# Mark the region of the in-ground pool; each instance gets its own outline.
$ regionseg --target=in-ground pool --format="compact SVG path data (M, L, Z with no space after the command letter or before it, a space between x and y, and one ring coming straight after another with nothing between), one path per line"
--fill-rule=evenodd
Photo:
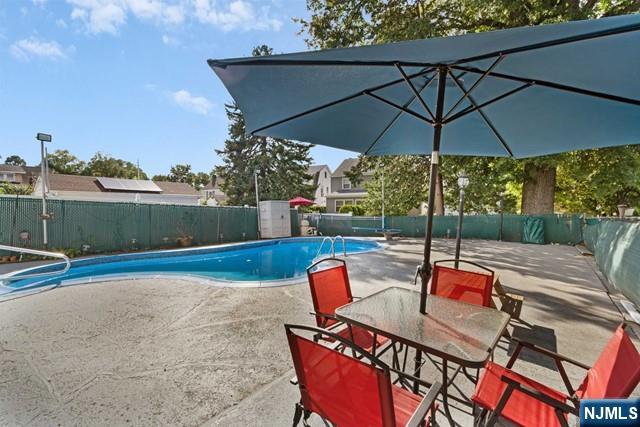
M328 256L332 247L328 240L322 245L323 238L307 237L234 244L219 246L95 257L71 261L71 267L65 274L0 282L0 296L22 291L46 287L143 276L174 275L193 277L223 282L227 285L246 286L274 285L282 284L304 276L307 268L316 257L322 244L321 256ZM374 241L345 238L347 254L361 253L379 249L381 245ZM16 272L15 276L38 273L61 271L65 263L55 263ZM343 254L343 241L338 239L335 243L335 254Z

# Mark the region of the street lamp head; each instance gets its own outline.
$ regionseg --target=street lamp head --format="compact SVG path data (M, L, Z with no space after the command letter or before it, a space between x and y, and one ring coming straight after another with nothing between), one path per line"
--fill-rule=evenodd
M41 133L37 133L36 138L38 140L42 142L51 142L52 140L52 136L49 134Z
M261 170L258 168L256 168L254 172L257 176L258 175L261 173Z
M466 171L462 171L459 176L457 182L460 189L463 190L467 187L469 183L469 179L465 172Z

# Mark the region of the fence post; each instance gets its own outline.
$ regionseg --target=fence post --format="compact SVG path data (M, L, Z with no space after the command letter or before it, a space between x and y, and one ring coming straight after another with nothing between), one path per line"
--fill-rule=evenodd
M11 231L10 238L10 245L15 247L14 242L14 237L16 232L15 228L16 226L17 218L18 204L19 197L16 193L15 202L14 215L13 215Z

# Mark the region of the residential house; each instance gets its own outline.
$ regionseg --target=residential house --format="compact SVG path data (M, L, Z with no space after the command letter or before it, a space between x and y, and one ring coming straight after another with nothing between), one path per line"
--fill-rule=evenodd
M0 182L6 182L14 184L30 185L33 184L39 175L40 171L39 166L20 166L16 165L0 164Z
M317 206L326 206L326 197L331 191L331 179L332 175L328 165L311 165L306 173L312 177L308 184L312 184L315 189L314 198L314 204Z
M199 205L200 194L188 184L176 182L154 181L127 179L57 174L49 174L49 187L48 197L54 199L79 200L113 202L126 202L192 205ZM41 195L41 179L37 179L33 194Z
M208 205L224 205L228 199L228 196L222 191L221 187L224 182L224 178L216 176L214 176L213 180L200 190L200 194L202 199L206 201Z
M368 171L364 172L360 182L354 186L346 175L357 163L359 159L351 158L344 160L333 173L331 179L331 193L326 196L326 203L327 213L337 213L343 205L359 205L367 198L367 192L363 185L372 179L373 175L373 171Z

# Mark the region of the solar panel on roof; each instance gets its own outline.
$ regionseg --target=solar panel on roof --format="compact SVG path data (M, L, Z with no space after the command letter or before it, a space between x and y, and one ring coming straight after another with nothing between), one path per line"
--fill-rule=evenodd
M106 190L112 191L139 192L153 192L158 193L163 192L161 188L151 181L143 180L138 180L103 177L98 177L97 179L101 186Z

